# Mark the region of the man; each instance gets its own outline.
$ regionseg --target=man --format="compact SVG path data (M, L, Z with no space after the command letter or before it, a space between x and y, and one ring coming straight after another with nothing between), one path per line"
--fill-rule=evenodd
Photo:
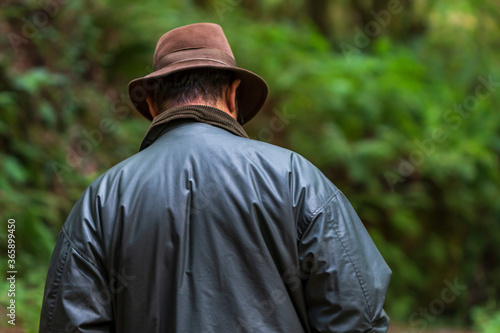
M90 185L76 204L64 225L54 251L46 283L40 328L42 332L385 332L389 323L383 305L391 273L347 199L322 173L302 157L288 150L249 139L241 125L249 121L263 105L268 89L263 79L251 72L237 67L232 52L221 28L214 24L201 23L177 28L167 33L159 40L154 57L154 73L129 83L130 94L139 111L152 122L138 153L109 170Z

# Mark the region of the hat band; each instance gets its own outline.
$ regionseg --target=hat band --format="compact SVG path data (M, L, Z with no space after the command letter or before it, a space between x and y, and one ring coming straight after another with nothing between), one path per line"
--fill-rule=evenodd
M154 69L155 71L165 67L170 66L174 64L183 62L196 60L209 61L216 62L228 66L236 67L236 63L235 59L226 53L218 49L208 48L198 48L194 49L186 49L173 52L166 55L159 59L154 65Z

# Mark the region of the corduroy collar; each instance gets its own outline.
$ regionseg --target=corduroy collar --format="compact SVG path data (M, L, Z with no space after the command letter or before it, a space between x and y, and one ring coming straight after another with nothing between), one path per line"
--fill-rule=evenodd
M140 150L143 150L153 143L164 131L170 125L174 122L185 120L192 120L205 123L222 128L240 137L248 138L247 134L241 125L237 121L224 111L213 107L202 105L187 105L185 106L173 107L163 112L153 120L141 143Z

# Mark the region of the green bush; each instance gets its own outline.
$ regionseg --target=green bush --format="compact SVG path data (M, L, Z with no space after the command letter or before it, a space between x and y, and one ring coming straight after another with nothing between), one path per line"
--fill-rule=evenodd
M475 329L480 333L495 333L500 332L500 311L494 311L490 309L486 308L475 308L473 311L472 316L474 320Z

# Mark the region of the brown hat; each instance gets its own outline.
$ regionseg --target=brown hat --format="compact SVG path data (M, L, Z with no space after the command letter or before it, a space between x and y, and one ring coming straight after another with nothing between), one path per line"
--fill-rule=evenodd
M148 119L152 119L146 99L147 95L154 92L156 86L160 80L168 80L168 75L189 69L200 68L218 68L232 71L241 81L238 91L239 123L244 124L255 116L265 102L268 92L268 86L262 78L248 70L237 67L232 51L222 29L219 25L210 23L198 23L177 28L165 33L159 40L156 47L153 63L153 72L143 77L131 81L128 86L130 98L140 113Z

